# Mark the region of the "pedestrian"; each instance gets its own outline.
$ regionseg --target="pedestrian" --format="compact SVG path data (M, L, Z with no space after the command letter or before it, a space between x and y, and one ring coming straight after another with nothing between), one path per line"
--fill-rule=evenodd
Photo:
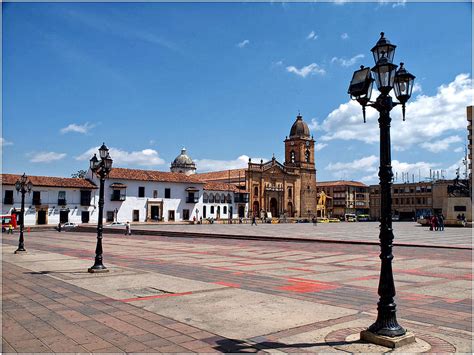
M430 226L430 231L434 231L435 225L434 216L431 216L429 220Z
M62 223L58 223L58 227L57 228L58 232L61 232L61 227L62 229L61 224Z
M8 234L13 234L13 228L12 224L9 224L8 229L7 235Z
M439 227L438 219L437 216L433 216L434 222L434 231L438 231Z
M126 222L125 231L125 235L131 235L131 226L129 221Z
M465 227L466 225L466 218L464 214L465 213L462 213L461 218L462 225Z
M438 230L440 231L444 231L444 218L442 214L441 213L438 217L438 222L439 226Z
M257 226L256 219L255 215L253 215L252 220L252 224L250 225L254 226L253 225Z

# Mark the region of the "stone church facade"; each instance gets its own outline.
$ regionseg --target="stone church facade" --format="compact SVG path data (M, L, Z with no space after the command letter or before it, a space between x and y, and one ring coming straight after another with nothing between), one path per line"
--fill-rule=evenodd
M248 217L255 215L259 217L269 216L274 217L311 217L316 215L317 207L316 176L314 148L314 140L310 133L308 125L303 121L302 116L298 115L290 130L290 134L284 139L285 149L285 160L282 164L274 158L267 162L253 162L249 160L248 167L244 169L237 169L199 174L195 176L204 181L234 184L243 193L248 196Z
M271 161L256 163L250 161L246 173L246 183L249 194L249 208L250 214L259 216L263 213L270 213L272 217L310 217L316 214L317 201L316 188L316 175L314 151L314 140L310 135L309 128L299 114L290 131L290 135L284 140L285 148L285 160L283 164L279 162L273 157Z

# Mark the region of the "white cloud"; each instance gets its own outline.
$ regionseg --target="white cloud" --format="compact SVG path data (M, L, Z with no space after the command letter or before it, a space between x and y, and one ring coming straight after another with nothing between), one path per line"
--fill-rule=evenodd
M290 66L286 67L287 71L291 73L293 73L304 78L308 76L309 75L314 75L316 74L323 75L327 72L322 68L320 68L318 64L314 63L312 63L308 65L299 69L294 66Z
M325 143L318 143L316 144L315 145L315 151L319 151L326 147L328 145Z
M343 173L352 173L358 171L363 171L368 172L375 171L376 169L375 165L378 161L378 157L371 155L371 156L360 158L362 159L357 159L351 162L344 163L340 162L335 163L331 163L324 169L335 172L338 174Z
M434 96L421 95L415 96L406 106L406 122L401 121L401 110L398 106L391 112L392 122L392 141L394 150L402 151L414 145L420 145L438 138L450 132L454 132L459 130L464 132L466 128L466 107L473 104L474 91L472 87L472 80L468 74L459 74L450 84L439 86L437 92ZM375 143L379 141L378 112L371 108L367 108L367 123L363 125L361 106L355 101L349 100L330 113L320 126L327 133L321 137L322 142L336 139L349 140L358 140L367 143ZM378 93L374 91L372 96L374 100Z
M0 139L0 146L3 146L1 147L6 146L13 145L13 142L8 141L2 137Z
M129 152L116 148L110 147L109 153L113 161L114 166L119 167L122 165L139 166L149 166L164 165L165 161L161 158L156 150L150 149L144 149L140 151L135 151ZM82 154L76 157L76 160L89 160L93 155L98 153L99 147L93 147L88 150Z
M453 150L453 152L458 153L463 152L464 148L462 147L457 147L457 148Z
M338 63L342 66L344 67L348 67L354 65L359 59L364 58L364 55L363 54L359 54L349 59L334 57L331 59L331 63L337 62Z
M401 7L405 7L406 1L408 0L398 0L400 1L396 1L392 4L392 8Z
M218 171L224 170L244 168L248 167L249 156L245 155L240 155L237 159L231 160L224 160L202 159L196 159L195 161L197 168L199 172ZM252 162L256 162L260 163L261 158L252 158Z
M272 62L271 66L274 67L279 67L283 65L283 60L278 60L280 61Z
M455 143L462 142L462 138L456 135L454 136L450 136L443 139L437 140L436 139L428 142L424 142L419 145L427 150L435 153L443 151L448 149L450 145L451 144Z
M309 122L308 127L311 129L309 130L316 131L321 129L321 127L319 123L318 123L316 118L312 118L310 124Z
M61 129L60 132L63 134L70 132L74 132L84 134L88 133L95 125L88 122L84 123L86 124L81 124L83 125L73 123L68 125L68 126Z
M371 155L346 163L339 162L329 164L325 169L332 172L336 178L340 178L343 176L353 180L359 180L367 184L374 184L379 182L378 172L379 168L379 156ZM392 169L395 182L403 182L402 178L404 175L409 177L410 182L414 177L415 181L429 177L430 171L439 166L441 164L435 163L431 163L422 161L413 163L403 162L396 160L392 160ZM364 175L359 178L360 173Z
M311 40L315 40L319 37L318 36L314 31L311 31L306 38L306 39Z
M63 159L66 155L66 153L46 152L40 152L36 153L29 153L28 155L30 158L29 162L38 163L50 163L59 160Z
M349 38L349 35L346 33L342 33L341 35L341 39L345 40Z
M250 42L250 41L246 39L236 45L240 48L243 48L249 44Z

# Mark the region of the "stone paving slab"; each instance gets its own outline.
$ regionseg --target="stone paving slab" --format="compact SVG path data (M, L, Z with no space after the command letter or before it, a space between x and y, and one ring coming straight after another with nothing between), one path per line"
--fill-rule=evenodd
M94 235L86 233L57 233L44 231L31 233L24 242L29 254L15 255L17 240L10 236L3 238L3 301L4 351L68 352L221 352L242 351L285 352L351 352L368 351L353 339L359 328L371 325L376 316L378 263L378 246L316 243L305 243L212 239L169 238L152 235L131 236L104 235L104 261L111 271L100 276L85 274L67 278L53 267L67 264L41 263L50 269L37 270L34 260L77 263L89 267L93 262L95 243ZM394 247L395 260L401 260L394 269L397 291L398 318L401 324L415 332L429 352L472 352L472 270L463 267L472 260L471 250ZM237 265L257 266L264 265L270 269L234 270L215 262L235 261ZM206 328L208 322L192 323L194 314L211 319L214 329ZM349 314L333 317L331 309L350 310ZM243 336L232 336L248 329L250 324L262 324ZM426 290L450 290L440 295L426 294ZM345 264L342 255L360 264ZM297 323L300 309L304 310L302 323ZM154 293L153 288L174 293L168 294ZM179 254L180 260L162 257ZM146 288L148 279L152 281L151 290ZM80 274L79 269L69 269L74 273ZM284 327L278 324L285 321L289 324ZM320 263L320 259L335 257ZM218 318L216 310L224 315ZM291 258L300 255L306 258Z

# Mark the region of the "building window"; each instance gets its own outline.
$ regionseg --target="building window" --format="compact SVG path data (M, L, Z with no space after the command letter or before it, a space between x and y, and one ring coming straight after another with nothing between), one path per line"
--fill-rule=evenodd
M223 214L227 214L227 206L223 206Z
M457 212L465 212L466 210L466 206L454 206L454 211Z
M203 196L203 203L208 203L209 199L209 197L207 193L204 193Z
M220 203L220 195L217 193L216 192L215 199L215 203Z
M292 189L290 186L288 189L288 197L291 198L292 198Z
M81 206L90 206L91 204L91 191L87 190L81 190L80 193L81 202Z
M41 195L40 191L33 191L33 205L40 205L41 203Z
M106 222L113 222L114 220L114 215L115 215L114 211L107 211L106 214Z
M305 158L307 163L311 162L310 161L310 153L308 149L305 151Z
M4 203L4 204L11 205L13 204L13 190L5 190Z
M210 214L214 214L214 206L211 206L210 209Z
M227 202L230 204L232 204L232 198L229 192L227 195Z
M124 201L126 196L125 190L119 189L114 189L112 193L111 200L112 201Z
M59 191L58 194L58 205L64 206L65 204L66 206L66 191Z
M169 188L165 188L165 198L171 198L171 189Z
M153 190L153 198L158 198L158 191L157 190Z
M295 152L292 150L290 153L290 161L291 163L295 163Z
M258 186L255 186L254 189L254 195L257 196L258 196Z
M214 196L215 195L211 193L209 196L209 203L214 203L215 200Z
M145 197L145 187L140 186L139 188L138 186L138 197Z

